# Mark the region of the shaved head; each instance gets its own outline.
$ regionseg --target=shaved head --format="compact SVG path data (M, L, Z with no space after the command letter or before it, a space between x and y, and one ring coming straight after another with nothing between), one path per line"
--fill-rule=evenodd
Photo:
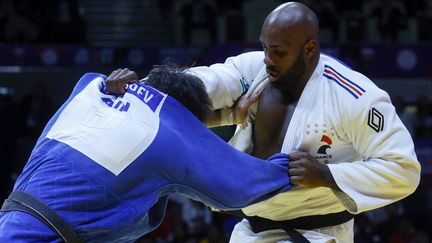
M316 66L319 59L319 24L316 14L308 7L302 3L294 2L288 2L279 6L270 13L265 20L261 32L260 39L265 55L264 62L267 68L268 76L270 81L282 84L286 90L292 90L295 92L300 93Z
M298 35L302 35L303 39L313 38L318 40L319 27L318 20L316 15L310 8L305 5L301 3L295 2L288 2L279 6L270 13L265 20L263 27L271 28L275 28L279 30L284 30L288 28L294 32Z

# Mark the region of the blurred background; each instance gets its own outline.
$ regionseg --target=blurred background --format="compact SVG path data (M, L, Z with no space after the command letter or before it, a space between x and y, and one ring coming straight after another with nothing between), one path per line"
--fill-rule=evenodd
M286 1L264 0L116 0L1 0L0 11L0 174L0 201L7 197L35 142L46 122L67 97L76 81L86 72L99 72L109 75L114 69L127 67L144 77L150 68L167 60L182 65L207 65L217 62L223 62L227 57L251 50L261 50L258 40L263 19L273 8ZM432 242L432 105L432 0L412 0L408 1L382 0L349 1L343 0L312 1L302 1L314 10L320 19L321 51L339 58L355 69L370 77L375 83L389 93L400 117L406 125L415 141L417 154L422 165L422 181L416 192L407 198L381 209L356 215L355 242L388 242L395 243ZM179 242L198 243L227 242L234 224L240 219L228 215L211 213L204 205L176 195L171 199L164 222L156 231L142 238L139 242ZM213 130L224 139L228 139L233 130L232 126Z

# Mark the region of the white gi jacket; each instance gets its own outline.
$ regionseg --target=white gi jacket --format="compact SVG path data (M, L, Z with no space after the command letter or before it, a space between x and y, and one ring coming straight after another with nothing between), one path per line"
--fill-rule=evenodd
M286 220L304 216L328 214L346 210L355 214L387 205L408 196L417 188L420 178L420 165L415 154L413 142L409 133L398 117L387 93L376 86L370 79L346 66L332 57L321 54L319 62L302 93L294 112L286 134L281 152L288 153L294 150L306 151L315 156L319 162L327 164L337 184L342 191L334 191L326 187L310 188L298 187L260 203L242 209L247 216L255 215L274 220ZM215 109L232 106L237 98L247 91L259 93L267 82L263 51L251 52L228 58L224 64L215 64L209 67L197 67L190 69L190 72L200 77L204 82ZM250 147L252 130L250 125L244 124L236 130L232 144L243 151ZM249 120L253 123L256 104L250 108ZM252 91L256 86L258 91Z

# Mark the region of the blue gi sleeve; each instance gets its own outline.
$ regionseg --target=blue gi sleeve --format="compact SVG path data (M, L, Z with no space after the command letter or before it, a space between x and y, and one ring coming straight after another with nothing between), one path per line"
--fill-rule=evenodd
M160 145L165 147L163 154L167 158L163 169L164 177L176 185L174 191L196 200L200 201L209 206L221 209L235 209L242 208L269 198L281 192L285 192L291 188L287 165L290 158L285 154L277 154L266 160L262 160L237 150L229 145L208 129L197 119L183 107L168 107L173 104L167 101L164 107L171 112L160 112L165 116L161 120L161 126L158 136L167 136L163 138L159 137L157 141L170 141L167 149L166 143Z
M255 158L244 153L245 156L230 156L234 161L227 157L215 158L209 158L203 163L195 164L193 171L186 172L184 177L179 179L183 185L177 187L176 192L184 195L194 200L200 201L211 207L225 210L240 209L272 197L279 193L287 191L293 186L289 181L288 171L287 167L289 159L286 154L276 154L266 161Z

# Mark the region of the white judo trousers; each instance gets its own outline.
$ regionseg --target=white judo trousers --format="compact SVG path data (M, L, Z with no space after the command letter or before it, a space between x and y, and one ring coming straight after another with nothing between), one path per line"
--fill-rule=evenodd
M245 218L242 221L236 224L231 236L229 243L241 243L239 242L248 243L290 243L292 242L286 232L282 230L271 230L262 232L255 234L252 230L249 223ZM297 230L299 232L312 243L336 243L353 242L353 230L354 219L347 222L336 226L326 227L318 229L312 230L307 231Z

